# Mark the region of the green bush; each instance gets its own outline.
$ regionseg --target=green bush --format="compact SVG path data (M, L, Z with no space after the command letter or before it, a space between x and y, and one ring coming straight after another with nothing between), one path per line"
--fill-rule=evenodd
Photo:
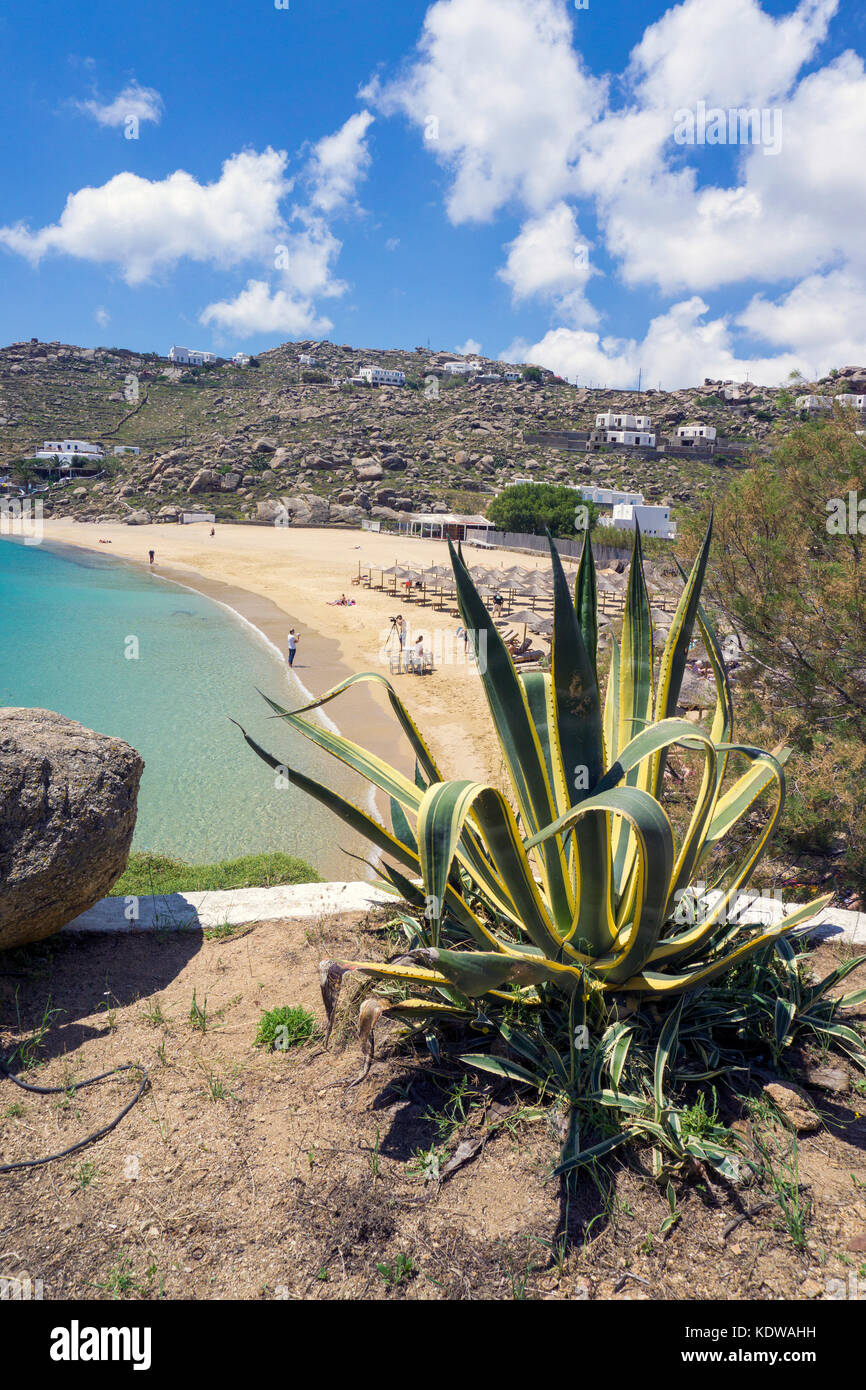
M487 516L500 529L504 531L541 535L548 529L555 537L575 537L575 520L577 507L586 507L590 529L597 523L599 513L595 505L584 501L575 488L545 483L527 483L508 486L488 505Z

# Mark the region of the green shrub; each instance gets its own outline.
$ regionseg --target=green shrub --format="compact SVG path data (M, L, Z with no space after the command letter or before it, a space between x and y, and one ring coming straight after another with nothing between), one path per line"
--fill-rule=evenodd
M254 1045L272 1050L286 1051L290 1047L297 1046L313 1037L315 1030L315 1019L307 1010L300 1006L282 1006L268 1011L263 1011L258 1026Z

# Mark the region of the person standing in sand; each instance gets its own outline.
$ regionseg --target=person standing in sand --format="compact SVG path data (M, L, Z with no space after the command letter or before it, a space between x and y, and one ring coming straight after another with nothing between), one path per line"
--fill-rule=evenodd
M299 638L294 629L291 629L288 636L288 663L291 668L293 666Z
M155 551L151 549L149 552L149 562L151 566L154 564L155 556Z

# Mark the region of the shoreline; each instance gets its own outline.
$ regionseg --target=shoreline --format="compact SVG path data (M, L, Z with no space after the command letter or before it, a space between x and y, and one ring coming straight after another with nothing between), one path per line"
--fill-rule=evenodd
M205 526L76 523L51 519L43 523L44 541L106 558L123 560L149 572L148 549L157 552L153 574L190 588L231 609L239 619L250 624L285 663L285 640L291 625L301 637L294 669L301 705L304 687L317 698L352 674L368 672L389 678L389 665L384 643L393 613L403 610L412 640L421 633L436 657L432 676L394 675L393 685L441 767L443 777L463 777L506 788L502 758L478 672L467 665L461 642L454 642L459 618L408 602L405 595L351 586L359 567L389 568L397 560L426 565L448 560L444 543L344 528L288 528L217 522L213 538ZM319 712L349 738L413 778L414 754L394 715L384 688L370 682L355 686ZM356 599L350 607L333 603L342 591Z
M208 598L245 626L280 661L285 675L299 690L301 703L307 704L355 673L343 660L338 640L305 625L266 596L218 579L186 566L150 564L134 557L111 552L91 544L45 536L46 547L59 553L97 556L110 562L126 565ZM338 710L346 713L340 724L330 712L330 705L311 712L332 730L360 742L410 776L413 768L401 745L401 734L362 687L352 689L340 696ZM294 666L289 668L286 655L286 639L291 626L303 629ZM299 661L302 650L310 655L310 662ZM378 795L371 787L371 797Z

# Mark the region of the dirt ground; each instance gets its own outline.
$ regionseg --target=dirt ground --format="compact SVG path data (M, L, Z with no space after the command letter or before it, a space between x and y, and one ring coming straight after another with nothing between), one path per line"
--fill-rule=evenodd
M377 1057L365 1082L346 1090L360 1064L351 1022L324 1052L319 1039L280 1053L253 1046L261 1010L302 1004L324 1024L317 969L322 956L388 953L379 916L313 922L258 925L225 937L188 933L112 937L67 935L0 957L0 1050L5 1058L28 1036L34 1065L20 1074L34 1084L62 1086L128 1062L144 1065L150 1081L143 1098L108 1136L76 1153L37 1169L0 1175L0 1276L42 1279L44 1299L671 1299L824 1299L835 1288L866 1296L866 1098L851 1075L841 1093L812 1090L822 1126L798 1140L799 1182L805 1229L802 1249L795 1244L776 1203L731 1227L737 1217L772 1197L770 1190L676 1182L678 1222L662 1236L669 1201L640 1153L610 1166L609 1190L585 1177L564 1214L559 1185L549 1175L558 1151L554 1115L503 1081L484 1081L401 1045L398 1026L383 1020L377 1031ZM130 1072L80 1092L35 1096L0 1078L0 1163L55 1153L109 1122L136 1091ZM473 1159L440 1183L432 1176L464 1140L480 1141ZM765 1121L779 1153L791 1153L791 1132ZM819 963L829 969L839 958L839 947L824 945ZM862 987L866 967L847 979L846 990ZM193 996L204 1018L190 1019Z

